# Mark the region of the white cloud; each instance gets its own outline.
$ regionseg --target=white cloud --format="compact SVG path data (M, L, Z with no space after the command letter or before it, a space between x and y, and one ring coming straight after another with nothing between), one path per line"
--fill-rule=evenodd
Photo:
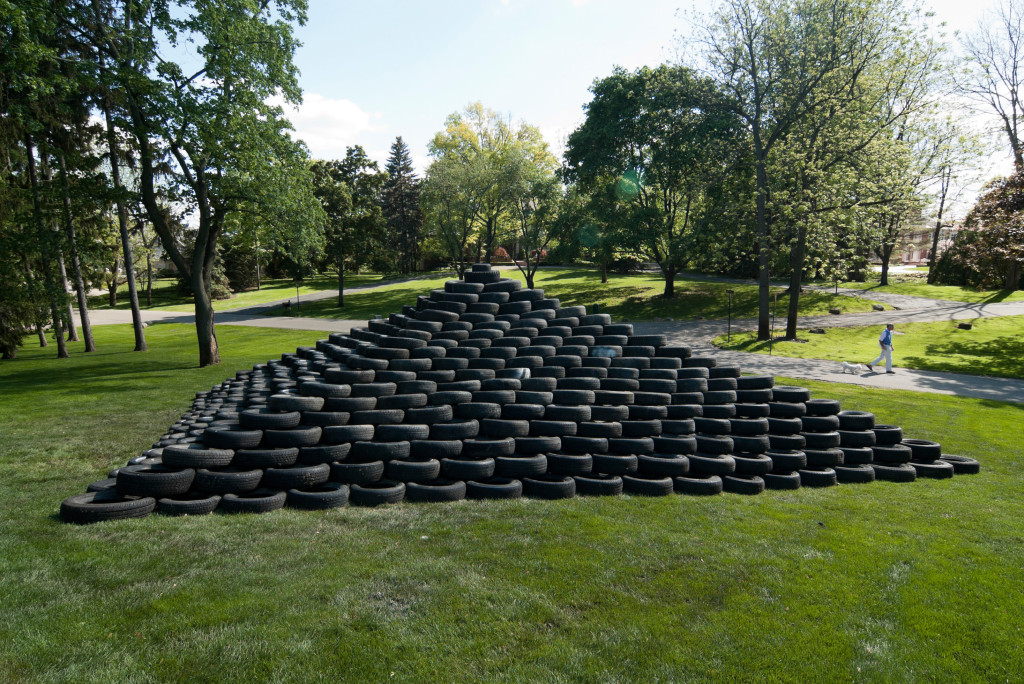
M350 100L329 98L317 93L306 92L302 104L297 107L289 106L279 99L273 103L283 107L285 114L295 128L295 137L305 142L314 158L329 159L343 159L347 147L358 144L365 144L366 134L385 133L387 129L380 112L367 112Z

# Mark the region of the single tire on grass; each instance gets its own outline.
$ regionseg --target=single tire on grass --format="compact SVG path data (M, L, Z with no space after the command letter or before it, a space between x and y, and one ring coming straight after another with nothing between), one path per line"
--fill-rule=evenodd
M940 459L953 465L955 474L976 474L980 473L980 463L976 460L972 458L957 455L945 454Z
M689 495L705 496L721 494L723 490L723 479L718 475L709 475L689 474L685 476L680 476L673 478L673 483L674 489L677 493Z
M754 495L762 493L766 486L764 479L758 475L744 475L735 474L723 476L723 490L737 494L748 495Z
M406 487L404 483L387 480L380 480L375 482L350 485L349 501L354 505L371 507L380 505L400 503L405 498Z
M576 493L576 487L575 480L568 476L549 474L532 476L523 478L522 483L524 497L553 500L573 498Z
M138 497L121 495L115 489L99 492L90 492L69 497L61 503L60 514L63 521L78 524L89 524L103 521L145 517L155 510L157 501L152 497Z
M460 480L434 479L426 481L406 483L406 491L405 496L407 501L418 502L447 502L460 501L466 498L467 492L467 484Z
M943 479L952 478L955 473L953 464L946 461L936 460L928 462L911 461L910 465L914 468L918 477L936 479Z
M799 473L795 472L787 472L769 473L761 476L765 483L766 489L781 490L796 490L800 488L801 484L801 479Z
M466 493L468 499L516 499L521 498L523 491L522 483L516 479L497 477L493 477L481 480L466 481Z
M265 513L278 510L284 507L286 500L286 492L266 489L259 489L241 494L226 494L222 498L218 509L225 513Z
M303 489L291 489L286 492L286 505L291 508L306 510L323 510L347 506L349 495L349 489L348 485L336 482L328 482L317 486Z
M190 492L180 496L160 498L157 502L157 512L169 516L202 515L210 514L217 509L222 499L221 495Z
M861 465L840 465L833 467L837 475L838 482L843 484L864 483L869 483L875 481L875 470L869 465L863 464Z
M623 488L624 492L631 494L645 496L665 496L673 493L673 482L672 478L668 476L648 475L634 475L622 475Z

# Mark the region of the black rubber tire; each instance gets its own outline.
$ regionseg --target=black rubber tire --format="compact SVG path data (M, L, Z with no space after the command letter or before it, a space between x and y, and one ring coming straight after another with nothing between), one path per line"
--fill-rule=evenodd
M410 456L414 458L429 458L440 459L456 457L462 453L464 443L460 440L410 440Z
M502 404L474 401L455 405L454 410L456 417L463 420L474 419L500 418L502 411Z
M853 431L839 430L840 442L840 447L871 447L875 445L876 439L873 430Z
M798 403L802 403L807 401L811 398L810 389L795 386L775 386L772 388L773 394L773 399L775 402Z
M912 460L919 463L929 463L934 461L942 455L941 450L941 445L937 442L919 439L903 439L902 444L910 448L912 455Z
M432 480L439 477L441 465L437 459L399 459L385 462L385 478L400 482L419 482Z
M832 467L820 468L811 468L810 467L799 470L802 486L816 488L836 486L838 482L836 471Z
M577 435L582 437L605 438L616 438L622 436L622 427L620 422L582 422L577 424Z
M767 435L749 436L733 435L731 438L733 442L733 453L739 453L744 452L748 453L759 454L768 451L771 447L771 441Z
M622 475L623 491L629 494L645 496L666 496L672 493L674 489L672 478L667 476L647 475Z
M301 415L298 411L276 412L266 408L250 408L239 413L239 423L242 428L253 429L287 429L298 426L301 420Z
M871 467L875 470L876 480L903 483L915 482L917 476L917 472L910 463L905 463L900 465L890 464L873 464Z
M643 475L652 476L675 477L687 474L689 470L689 460L687 456L671 453L656 453L649 455L639 455L637 459L638 465L637 472Z
M539 454L531 456L500 456L495 458L495 472L498 477L517 479L545 474L547 470L547 455Z
M246 448L255 448L259 446L264 433L260 430L247 430L236 427L212 426L203 431L202 441L207 447L212 448L232 450Z
M623 481L621 477L617 475L588 474L590 475L578 475L574 477L576 485L576 494L582 496L611 496L623 494Z
M451 440L463 440L476 437L479 433L479 422L474 420L443 423L435 423L431 425L429 437L432 440L444 441Z
M840 412L841 408L839 400L824 398L813 398L805 401L808 416L817 416L821 417L828 416L834 416Z
M435 423L451 421L454 416L453 406L443 405L441 406L431 406L420 408L407 409L405 412L405 422L409 424L426 424L430 425Z
M592 454L592 472L600 474L617 475L624 475L637 472L638 468L638 457L632 454L624 455L600 454Z
M322 432L321 439L324 443L329 444L350 443L360 441L367 441L373 439L375 428L373 425L367 425L353 425L333 426L324 428Z
M572 454L548 453L546 456L548 473L568 476L585 475L593 471L593 457L587 454Z
M231 465L242 470L273 467L286 467L296 463L300 452L299 448L237 450Z
M346 443L335 445L319 445L300 448L298 462L307 465L315 465L321 463L330 463L345 459L351 450L351 444Z
M835 467L838 482L844 484L868 483L876 481L875 470L869 465L841 465Z
M351 414L347 412L343 412L309 411L302 414L301 425L326 427L347 425Z
M810 449L808 448L803 450L807 460L807 467L813 468L828 467L833 467L844 464L844 452L838 448L822 449Z
M561 446L561 441L559 437L555 436L546 436L544 437L527 437L515 438L515 453L522 455L528 455L541 453L556 452L560 450Z
M655 448L653 439L648 437L634 438L608 438L608 450L609 454L628 455L650 454L654 453Z
M226 513L266 513L284 508L287 496L285 491L275 491L267 489L258 489L251 492L240 494L227 494L222 497L219 507L220 511Z
M257 489L263 476L263 471L259 469L242 470L235 468L220 470L197 469L193 486L197 491L212 494L241 493Z
M795 435L800 433L803 429L803 424L800 418L790 418L768 417L768 432L773 435Z
M323 510L347 506L350 491L348 485L335 482L328 482L318 486L304 489L289 489L286 494L286 505L291 508L306 510Z
M730 454L733 450L733 443L731 438L726 436L698 434L696 434L698 453L709 454Z
M197 515L207 515L217 509L222 499L221 495L190 492L180 496L160 498L157 502L157 511L163 515L172 516Z
M460 480L436 479L430 481L406 483L406 500L413 502L447 502L460 501L466 498L467 487L465 482Z
M801 450L768 450L765 455L769 457L773 463L773 470L783 472L788 472L798 470L807 466L807 461L805 453Z
M542 404L507 404L502 406L502 418L512 420L533 420L543 418L545 411L545 406Z
M313 446L319 443L324 429L318 426L302 426L287 430L264 430L262 446L269 448L280 448Z
M728 419L704 417L693 417L694 428L695 432L708 435L729 435L731 432L731 421Z
M514 438L482 439L475 439L463 440L463 446L462 455L468 458L483 458L511 456L517 452L515 450L516 442Z
M580 405L570 406L552 404L545 407L545 419L552 421L569 421L576 423L591 420L591 406ZM585 378L577 378L581 380Z
M308 411L320 411L327 396L348 396L348 393L340 394L312 395L306 396L294 394L278 394L270 396L267 401L267 407L272 411L282 412L295 411L303 412ZM328 385L332 387L348 387L348 385ZM319 383L304 383L303 387Z
M609 443L608 438L573 436L567 436L560 439L561 443L561 451L566 453L581 454L589 453L594 454L603 454L608 452L609 448Z
M798 472L781 472L779 473L769 473L761 476L765 483L766 489L779 490L796 490L800 488L801 484L800 476Z
M803 417L806 413L806 406L802 403L796 403L773 401L768 404L770 417L785 418L798 418Z
M798 434L792 435L779 435L769 434L769 441L770 450L789 451L797 451L801 450L807 445L803 435Z
M233 449L218 449L208 448L198 442L182 445L172 445L165 447L162 456L162 461L165 466L176 468L214 468L225 467L231 463L235 455Z
M92 482L87 487L86 492L97 492L111 490L116 490L116 474L119 469L111 471L111 476L105 479Z
M871 447L849 447L841 446L840 449L844 455L844 465L852 466L855 465L867 465L873 463L873 453Z
M385 467L383 461L363 462L338 462L330 464L330 481L346 484L365 484L378 481L382 479Z
M482 480L472 480L466 482L466 496L470 499L520 499L524 490L520 480L500 477L492 477Z
M114 489L100 492L89 492L72 496L62 501L60 508L61 519L66 523L88 524L110 520L146 517L156 509L157 501L152 497L123 496Z
M952 478L955 473L953 464L946 461L937 460L933 461L923 462L912 461L910 464L915 470L918 477L934 479L943 479Z
M876 425L873 429L876 436L876 444L884 446L889 446L899 444L903 439L903 434L902 430L899 426L891 425Z
M522 478L523 495L531 498L551 500L567 499L575 497L576 491L576 483L572 477L552 474L527 477Z
M688 456L690 468L690 473L697 474L722 475L728 475L734 473L736 465L734 460L731 455L721 454L699 453Z
M754 403L745 399L741 395L743 391L737 392L737 402L735 406L736 415L745 418L767 418L770 413L770 409L766 400ZM771 391L769 390L757 390L760 391Z
M723 490L733 493L744 495L756 495L761 493L766 489L766 484L762 476L756 475L734 475L723 476Z
M411 455L411 446L409 442L386 442L360 441L353 444L351 455L356 460L366 462L381 460L386 461L407 458Z
M730 434L744 436L760 436L769 433L769 422L767 418L729 418L730 428Z
M116 489L117 493L124 497L130 496L159 498L180 495L186 493L192 486L195 475L195 470L190 468L178 468L155 464L153 465L131 465L120 468L118 472Z
M351 426L364 425L376 426L386 424L398 424L403 422L404 418L404 410L400 409L376 409L370 410L352 412L350 419Z
M901 464L908 463L912 457L912 452L910 448L901 444L894 444L892 445L878 445L871 447L873 456L873 462L884 465L893 464Z
M704 496L721 494L723 491L723 479L718 475L709 475L705 476L692 474L673 478L673 483L674 491L680 494Z
M875 425L875 417L873 413L863 411L849 410L844 410L837 413L840 423L840 429L850 431L859 431L872 430Z
M356 484L350 485L349 501L352 505L365 506L373 506L399 503L405 498L406 487L404 483L385 480L380 480L372 483Z
M631 420L621 421L623 438L644 438L660 436L662 431L661 419L652 419L650 420Z
M380 425L375 428L373 439L377 441L388 442L412 441L413 440L427 440L429 435L430 430L428 426L419 424L398 424L396 425Z
M822 416L814 416L806 415L801 418L802 428L802 432L813 433L829 433L838 430L840 426L838 418L834 415Z
M328 464L308 465L303 465L284 468L266 468L261 483L267 489L286 491L290 489L302 489L314 487L327 482L330 476L331 468Z
M980 463L975 459L958 455L944 454L939 460L951 463L956 474L976 474L980 473Z
M442 477L454 480L478 480L490 478L494 475L496 465L494 458L478 459L444 458L440 460Z
M763 453L732 453L736 466L735 474L740 475L755 475L762 476L772 471L775 466L773 459Z
M629 419L629 411L627 406L623 405L611 405L607 406L591 406L591 421L616 422Z

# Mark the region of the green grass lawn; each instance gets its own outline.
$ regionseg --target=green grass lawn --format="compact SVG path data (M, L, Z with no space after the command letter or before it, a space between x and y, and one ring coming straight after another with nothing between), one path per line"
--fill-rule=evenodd
M897 325L897 332L905 333L894 337L894 366L907 368L1017 378L1024 378L1024 316L974 319L972 331L957 329L957 322L911 323ZM825 335L810 334L805 330L798 331L798 341L776 341L773 346L773 354L801 358L812 358L866 363L878 356L877 338L883 326L876 326L827 328ZM727 344L725 336L717 337L713 343L721 348L768 354L768 343L756 341L756 333L732 334L732 342Z
M295 282L291 279L266 279L261 282L261 289L236 293L228 299L214 300L214 310L224 310L258 305L287 298L295 299L296 293ZM153 306L146 306L146 292L144 279L137 283L141 308L171 311L191 312L195 309L191 297L181 295L177 288L177 280L172 278L156 279L153 284ZM323 291L337 289L337 274L323 274L305 279L299 289L300 296ZM372 285L383 281L381 274L346 275L346 288ZM116 309L130 309L127 284L119 286ZM89 297L89 308L110 309L108 294Z
M525 681L566 682L719 680L1020 681L1024 673L1019 629L1024 617L1024 468L1020 443L1021 405L812 382L799 383L904 427L909 436L941 440L946 451L980 458L983 474L909 484L884 483L744 496L597 499L427 504L320 512L280 511L264 516L151 517L80 527L60 523L58 503L143 449L186 409L194 392L317 337L312 333L218 326L224 362L216 368L196 369L194 332L183 325L157 325L147 330L151 353L132 353L129 326L96 328L101 353L57 361L49 350L25 349L14 362L1 362L0 506L0 680L58 682L161 681Z
M608 284L601 284L599 270L581 269L543 269L537 272L535 286L544 290L548 296L559 298L563 305L584 305L590 308L597 304L601 313L608 313L618 320L685 319L700 316L707 319L727 318L729 309L728 289L734 290L732 313L734 318L753 317L757 316L757 285L751 285L676 278L676 296L672 299L663 298L664 280L660 275L610 275ZM415 303L415 296L428 294L430 289L443 287L445 277L434 280L406 283L346 297L346 305L340 309L335 301L324 300L303 306L302 316L333 318L363 319L400 311L402 305ZM806 292L800 298L800 315L826 314L831 307L840 307L844 313L870 311L873 302L859 298L818 292ZM779 310L783 312L788 304L788 295L782 294L783 288L775 288L779 293ZM503 271L504 276L525 280L517 269Z
M889 274L889 285L881 287L876 273L865 282L842 282L839 287L863 290L873 292L897 294L972 303L991 303L1007 301L1024 301L1024 290L1013 291L1005 290L977 290L973 288L960 286L929 285L925 279L926 275Z

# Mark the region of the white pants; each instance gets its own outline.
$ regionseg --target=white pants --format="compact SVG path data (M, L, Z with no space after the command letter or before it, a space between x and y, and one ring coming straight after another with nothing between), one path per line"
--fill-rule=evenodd
M887 373L888 372L892 371L892 346L883 346L879 356L868 365L874 366L878 364L884 359Z

